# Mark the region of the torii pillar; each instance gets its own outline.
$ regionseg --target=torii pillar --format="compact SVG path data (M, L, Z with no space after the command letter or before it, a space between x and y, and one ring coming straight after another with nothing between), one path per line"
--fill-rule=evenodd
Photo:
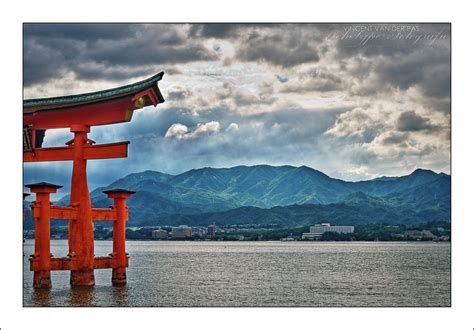
M34 214L35 218L35 250L32 258L38 260L38 266L34 272L33 284L34 288L51 288L51 263L50 240L50 221L51 217L50 196L51 193L56 193L57 189L61 188L62 186L41 182L41 183L26 185L31 191L31 192L36 194L36 200L33 204L40 210Z
M90 127L83 125L72 125L71 131L74 135L73 144L74 150L70 202L71 206L79 206L76 221L70 221L68 226L69 250L71 258L75 258L78 269L71 271L70 282L71 285L82 285L89 286L94 285L94 228L92 218L92 209L90 195L88 187L86 170L87 166L87 160L84 156L84 145L90 144L86 134L90 132Z
M111 190L103 191L108 197L114 199L114 203L113 207L116 212L116 219L113 228L113 248L112 257L116 260L112 272L112 284L115 286L122 286L126 284L126 269L128 260L125 248L126 227L125 222L128 217L128 209L126 205L126 200L129 199L134 192L123 189L113 189Z

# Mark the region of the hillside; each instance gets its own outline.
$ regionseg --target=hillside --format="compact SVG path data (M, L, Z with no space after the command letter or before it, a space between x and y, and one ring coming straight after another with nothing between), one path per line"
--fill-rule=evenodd
M156 223L196 224L210 222L205 219L212 219L216 222L237 223L256 222L260 223L285 222L297 224L310 223L317 221L364 223L373 222L415 222L435 220L450 220L451 207L451 177L445 174L438 174L430 170L417 169L409 175L397 177L382 177L367 181L349 182L332 178L317 170L307 167L257 165L255 166L239 166L231 168L208 168L194 169L178 175L172 175L151 171L130 174L105 187L98 188L91 192L92 202L95 207L106 207L112 204L102 193L103 190L118 187L133 190L137 192L129 202L130 212L129 225ZM67 195L58 204L65 205L69 203Z

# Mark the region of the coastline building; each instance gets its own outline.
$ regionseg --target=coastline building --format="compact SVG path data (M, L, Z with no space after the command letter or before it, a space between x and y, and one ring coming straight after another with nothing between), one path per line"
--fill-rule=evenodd
M310 226L310 232L308 233L303 233L302 238L303 239L307 239L311 240L320 239L325 232L333 232L345 234L352 233L354 232L354 226L332 226L328 223L320 223L322 224L317 224L313 226Z
M213 224L208 226L207 231L207 235L213 238L215 237L216 233L216 226L214 222Z
M192 228L185 225L182 225L178 227L173 227L171 231L171 237L174 239L179 239L188 238L192 237Z
M191 227L192 231L192 235L195 237L199 237L200 238L206 235L207 231L208 230L204 227L197 226L195 227Z
M167 231L162 229L157 229L159 230L153 230L152 233L152 238L155 239L167 239L168 235Z
M425 230L409 230L404 233L404 235L405 237L418 240L432 240L436 238L436 237L431 231Z

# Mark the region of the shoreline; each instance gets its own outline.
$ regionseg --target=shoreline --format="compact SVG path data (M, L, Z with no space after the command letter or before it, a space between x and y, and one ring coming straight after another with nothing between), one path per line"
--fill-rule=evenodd
M128 240L127 238L126 242L167 242L171 243L186 242L207 243L211 242L222 243L256 243L260 242L277 243L404 243L402 244L411 243L434 243L438 244L441 243L447 244L447 243L451 244L451 241L442 241L420 240L404 240L382 241L361 240L345 241L332 241L310 240L296 240L292 241L278 240L257 240L259 241L251 240L226 240L228 241L220 240L167 240L145 239L134 239ZM96 239L95 242L112 242L112 239ZM51 238L51 241L68 241L62 238L58 239ZM34 242L34 239L27 238L23 243L30 241Z

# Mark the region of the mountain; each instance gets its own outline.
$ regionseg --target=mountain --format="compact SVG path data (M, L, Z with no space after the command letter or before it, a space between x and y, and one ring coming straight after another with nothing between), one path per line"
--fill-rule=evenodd
M130 174L105 187L98 188L91 192L92 202L95 207L106 207L112 204L101 191L117 187L138 191L128 202L130 209L130 225L137 225L155 222L159 219L173 222L171 218L191 224L203 221L206 216L229 221L282 221L302 223L307 220L324 219L329 222L342 221L369 222L381 219L418 222L428 220L450 220L451 207L451 176L442 173L438 174L430 170L418 169L408 175L397 177L382 177L367 181L349 182L333 178L317 170L307 167L257 165L255 166L239 166L231 168L208 168L194 169L178 175L172 175L151 171ZM58 203L66 206L69 202L68 195Z
M420 216L427 220L439 218L450 219L451 215L451 177L443 174L434 180L394 193L386 195L385 198L390 204L405 209L410 208L416 210Z
M242 207L222 212L195 214L182 214L161 216L144 224L158 226L177 226L183 224L199 226L206 226L213 223L219 226L232 224L236 225L251 224L258 224L263 225L276 224L291 227L303 226L318 223L328 222L334 225L353 225L369 223L400 224L410 224L428 222L434 219L439 220L449 220L450 214L419 212L415 209L401 207L387 203L384 199L377 197L371 197L362 193L356 193L351 195L342 202L331 204L313 204L282 206L265 209L254 207Z
M166 189L167 186L165 182L174 176L167 174L155 171L148 170L143 172L130 174L114 182L108 186L98 188L91 192L91 198L93 199L103 195L102 191L107 189L118 188L122 188L140 190L152 191L162 189ZM60 203L65 205L69 203L69 196L66 196L60 200Z
M443 173L437 174L431 170L417 169L407 176L395 177L385 177L373 179L374 180L355 182L354 184L358 186L359 190L368 194L376 196L383 196L391 193L395 193L427 183L434 181L441 177L448 176Z
M158 216L172 214L186 214L199 213L199 210L192 208L180 203L169 200L156 193L148 191L137 191L129 202L128 204L129 208L129 216L130 220L134 220L134 225L141 225L145 222ZM110 200L104 196L99 199L94 199L94 207L107 207L111 205Z

